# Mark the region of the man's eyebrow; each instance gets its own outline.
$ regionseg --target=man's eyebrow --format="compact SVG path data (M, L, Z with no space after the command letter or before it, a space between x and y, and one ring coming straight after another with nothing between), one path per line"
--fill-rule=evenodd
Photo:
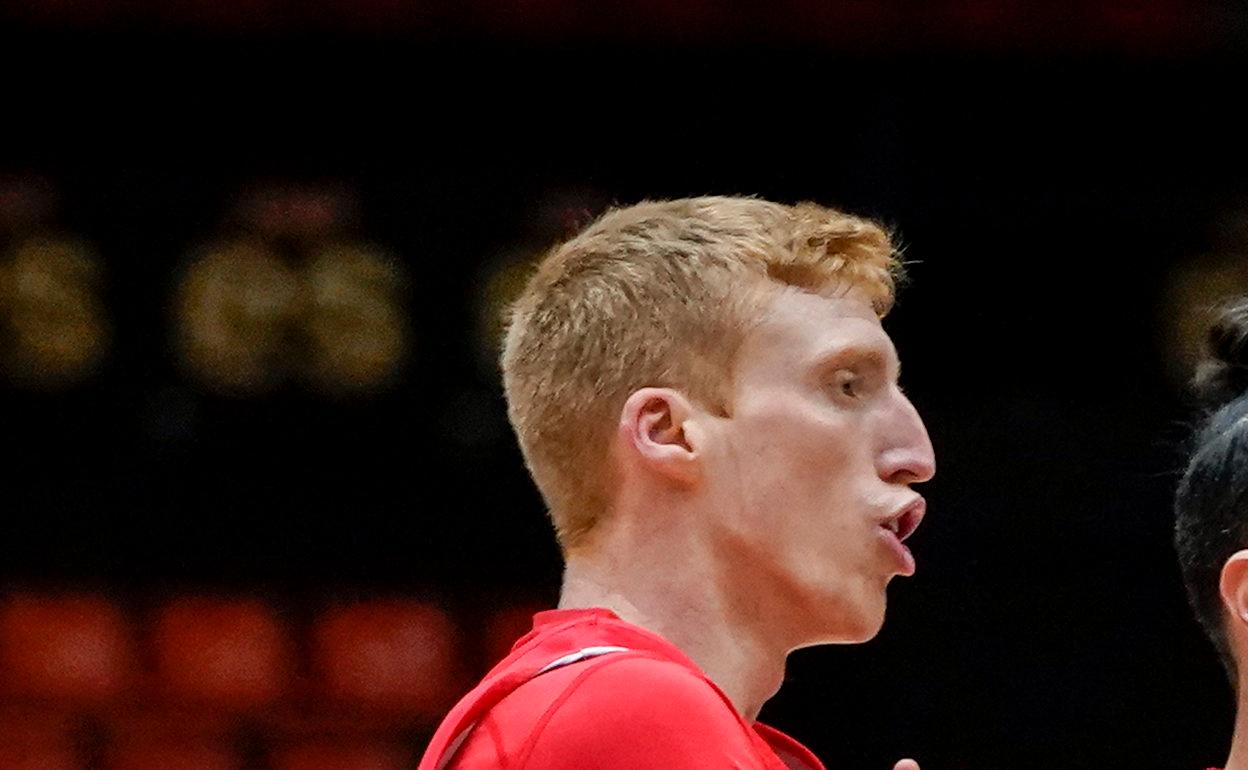
M816 356L814 367L821 371L853 362L858 363L864 362L868 365L893 374L899 379L901 371L901 362L895 355L891 355L882 346L870 345L851 344L844 346L840 346L824 351Z

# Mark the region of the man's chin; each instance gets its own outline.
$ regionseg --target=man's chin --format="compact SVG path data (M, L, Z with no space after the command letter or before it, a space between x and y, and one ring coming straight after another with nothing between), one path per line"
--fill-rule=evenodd
M885 616L885 604L881 602L870 606L859 606L843 607L841 612L823 618L815 639L808 646L823 644L855 644L871 641L882 629Z
M855 644L864 643L871 640L878 635L882 628L885 614L881 611L876 615L867 619L847 630L841 643L848 644Z

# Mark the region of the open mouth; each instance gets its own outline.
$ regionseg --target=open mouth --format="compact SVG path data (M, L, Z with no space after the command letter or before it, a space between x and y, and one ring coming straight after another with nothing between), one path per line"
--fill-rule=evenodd
M899 541L905 541L917 528L925 513L925 501L919 498L881 524L892 532Z

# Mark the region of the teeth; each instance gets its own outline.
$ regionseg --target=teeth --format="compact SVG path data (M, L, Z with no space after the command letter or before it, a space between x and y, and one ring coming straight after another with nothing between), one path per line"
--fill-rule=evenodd
M888 527L894 534L898 534L900 530L900 523L899 519L894 519L887 522Z

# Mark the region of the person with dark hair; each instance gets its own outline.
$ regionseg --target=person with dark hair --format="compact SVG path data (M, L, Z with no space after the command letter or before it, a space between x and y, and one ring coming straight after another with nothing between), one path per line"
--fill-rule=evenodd
M1244 677L1248 674L1248 296L1225 307L1212 327L1208 339L1210 357L1199 367L1193 384L1208 414L1195 434L1192 454L1176 493L1176 547L1189 598L1197 618L1219 652L1237 693L1238 707L1233 742L1224 770L1248 770L1248 688Z

